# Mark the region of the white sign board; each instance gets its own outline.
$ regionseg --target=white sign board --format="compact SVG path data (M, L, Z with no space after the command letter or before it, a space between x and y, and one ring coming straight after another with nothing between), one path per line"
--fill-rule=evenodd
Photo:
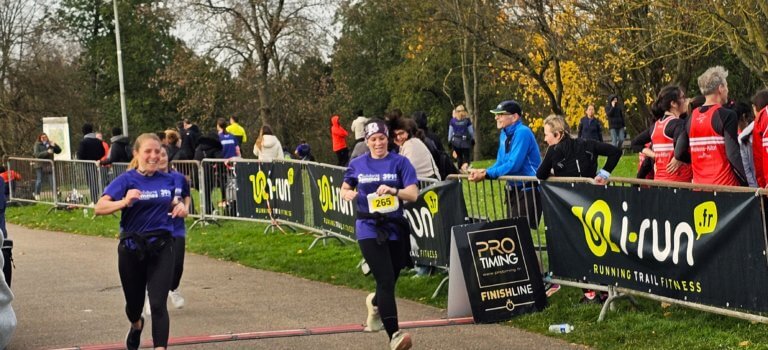
M69 126L67 117L50 117L48 118L43 118L43 131L51 141L55 142L63 151L59 154L54 154L54 160L72 160L72 150L70 140Z

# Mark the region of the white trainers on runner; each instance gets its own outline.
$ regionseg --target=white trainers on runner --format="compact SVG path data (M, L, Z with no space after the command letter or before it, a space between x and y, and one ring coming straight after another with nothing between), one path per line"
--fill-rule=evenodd
M169 296L172 304L176 309L180 309L184 307L185 305L185 300L181 295L177 288L176 290L173 290L169 291Z
M143 310L143 313L144 317L148 317L147 318L151 316L151 308L150 306L148 294L145 294L145 302Z
M384 326L378 311L378 307L373 305L373 298L375 297L375 293L370 293L366 298L367 315L366 326L364 329L365 332L377 332L383 330Z
M390 350L409 350L412 346L412 341L410 333L403 332L400 330L394 333L392 338L390 342Z

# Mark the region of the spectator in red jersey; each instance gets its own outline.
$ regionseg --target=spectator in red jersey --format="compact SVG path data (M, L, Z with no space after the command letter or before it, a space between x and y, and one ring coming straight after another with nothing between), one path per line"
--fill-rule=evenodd
M665 181L690 182L692 178L688 140L685 127L685 121L679 117L687 112L688 102L682 89L676 85L668 85L661 90L652 106L653 115L656 120L650 128L637 136L631 141L634 149L642 147L642 153L647 157L654 159L654 179ZM642 146L651 143L650 148Z
M742 163L738 141L738 118L733 111L723 108L722 104L727 102L728 98L727 72L721 65L707 69L698 79L698 84L701 92L705 97L704 105L694 110L686 125L689 137L693 183L738 186L747 185L746 178Z
M339 122L340 116L334 115L331 119L331 127L332 147L337 156L337 165L342 166L347 166L349 159L349 150L347 146L346 139L348 133Z
M757 183L760 188L765 188L768 184L768 89L764 89L756 93L751 100L755 116L754 127L752 134L752 144L753 150L755 175Z

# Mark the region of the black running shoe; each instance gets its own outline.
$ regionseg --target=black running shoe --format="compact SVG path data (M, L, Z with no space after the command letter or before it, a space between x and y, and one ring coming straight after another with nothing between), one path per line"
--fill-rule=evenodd
M143 329L145 323L144 321L144 317L141 317L141 329L135 329L131 326L127 335L126 340L126 346L128 350L138 350L140 346L141 342L141 333Z

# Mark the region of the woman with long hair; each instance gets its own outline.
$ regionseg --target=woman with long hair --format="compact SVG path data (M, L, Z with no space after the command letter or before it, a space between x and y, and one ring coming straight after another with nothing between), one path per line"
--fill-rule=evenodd
M274 159L280 159L284 157L281 143L274 135L273 131L269 125L263 125L260 130L259 135L254 145L253 152L257 159L265 161L270 161Z
M642 152L645 156L654 160L654 179L663 181L692 182L692 171L690 165L689 143L684 120L680 117L688 113L688 101L682 89L676 85L670 85L661 89L651 108L655 121L651 127L634 138L631 143L635 149L642 147ZM650 148L642 145L651 144Z
M147 290L152 313L152 337L155 349L163 349L167 347L170 323L166 305L167 297L170 290L174 269L174 254L172 233L174 229L172 219L187 216L187 206L180 198L181 190L174 177L159 170L162 148L159 138L154 134L142 134L135 141L133 151L132 168L118 177L107 186L94 209L95 215L107 215L122 210L120 222L120 241L118 247L118 268L126 304L125 311L131 325L126 340L126 349L138 349L141 342L141 333L144 327L144 319L141 314Z

